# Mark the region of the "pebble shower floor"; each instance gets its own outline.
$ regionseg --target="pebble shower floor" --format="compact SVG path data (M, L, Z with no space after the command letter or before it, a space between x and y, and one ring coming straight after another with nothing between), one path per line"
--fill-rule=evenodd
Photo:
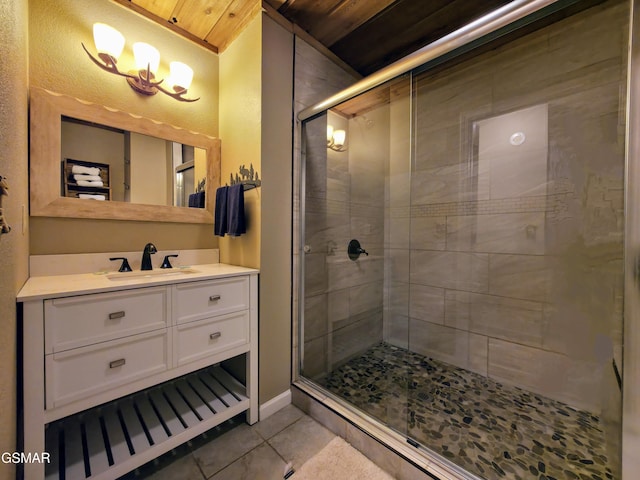
M519 388L505 385L488 378L382 342L336 369L319 382L322 386L395 429L405 433L408 437L480 477L489 480L500 479L601 480L614 478L605 450L605 440L598 416Z

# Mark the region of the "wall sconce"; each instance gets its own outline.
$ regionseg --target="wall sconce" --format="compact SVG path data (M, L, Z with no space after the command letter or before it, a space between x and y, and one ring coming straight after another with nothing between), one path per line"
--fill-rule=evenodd
M345 143L346 139L346 130L334 130L333 126L327 124L327 147L335 151L346 151Z
M193 75L193 70L185 64L180 62L170 62L170 75L166 80L167 90L161 85L166 79L155 80L156 75L160 61L160 53L151 45L139 42L133 44L133 50L135 61L135 70L123 72L117 68L117 61L123 50L125 42L124 36L111 26L101 23L94 23L93 28L94 43L99 58L94 57L82 43L83 48L93 62L102 69L108 72L125 77L129 85L137 92L144 95L154 95L159 91L177 100L187 102L195 102L200 98L190 99L184 97L192 81Z

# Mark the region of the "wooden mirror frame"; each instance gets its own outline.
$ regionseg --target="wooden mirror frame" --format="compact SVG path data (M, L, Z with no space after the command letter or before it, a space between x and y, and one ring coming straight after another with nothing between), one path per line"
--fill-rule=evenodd
M39 88L32 88L30 92L30 215L35 216L167 222L213 224L214 191L220 186L220 140L206 135L190 131L138 116ZM207 161L205 191L205 208L194 208L158 205L139 204L116 201L101 201L72 198L61 196L60 184L61 174L61 124L63 116L74 118L194 146L205 150Z

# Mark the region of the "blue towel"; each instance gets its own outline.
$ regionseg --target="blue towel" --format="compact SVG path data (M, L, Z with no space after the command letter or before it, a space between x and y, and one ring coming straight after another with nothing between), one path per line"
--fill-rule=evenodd
M227 233L231 236L239 236L244 233L246 233L246 227L244 209L244 186L241 184L236 184L229 187L227 193Z
M205 193L206 192L203 191L192 194L194 197L193 203L194 201L193 207L198 208L205 208Z
M216 190L215 212L214 231L214 235L223 237L227 231L228 220L227 213L227 194L229 187L223 186Z
M204 202L205 198L204 196L205 192L198 192L189 195L188 204L189 207L196 208L204 208Z

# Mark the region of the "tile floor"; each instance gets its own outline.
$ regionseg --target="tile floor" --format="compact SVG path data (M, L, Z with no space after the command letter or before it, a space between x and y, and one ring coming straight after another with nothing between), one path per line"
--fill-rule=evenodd
M335 436L334 434L293 405L289 405L270 417L251 426L245 423L243 414L237 417L179 447L120 479L125 480L274 480L282 480L288 463L291 463L294 470L298 470L303 464L326 446Z

